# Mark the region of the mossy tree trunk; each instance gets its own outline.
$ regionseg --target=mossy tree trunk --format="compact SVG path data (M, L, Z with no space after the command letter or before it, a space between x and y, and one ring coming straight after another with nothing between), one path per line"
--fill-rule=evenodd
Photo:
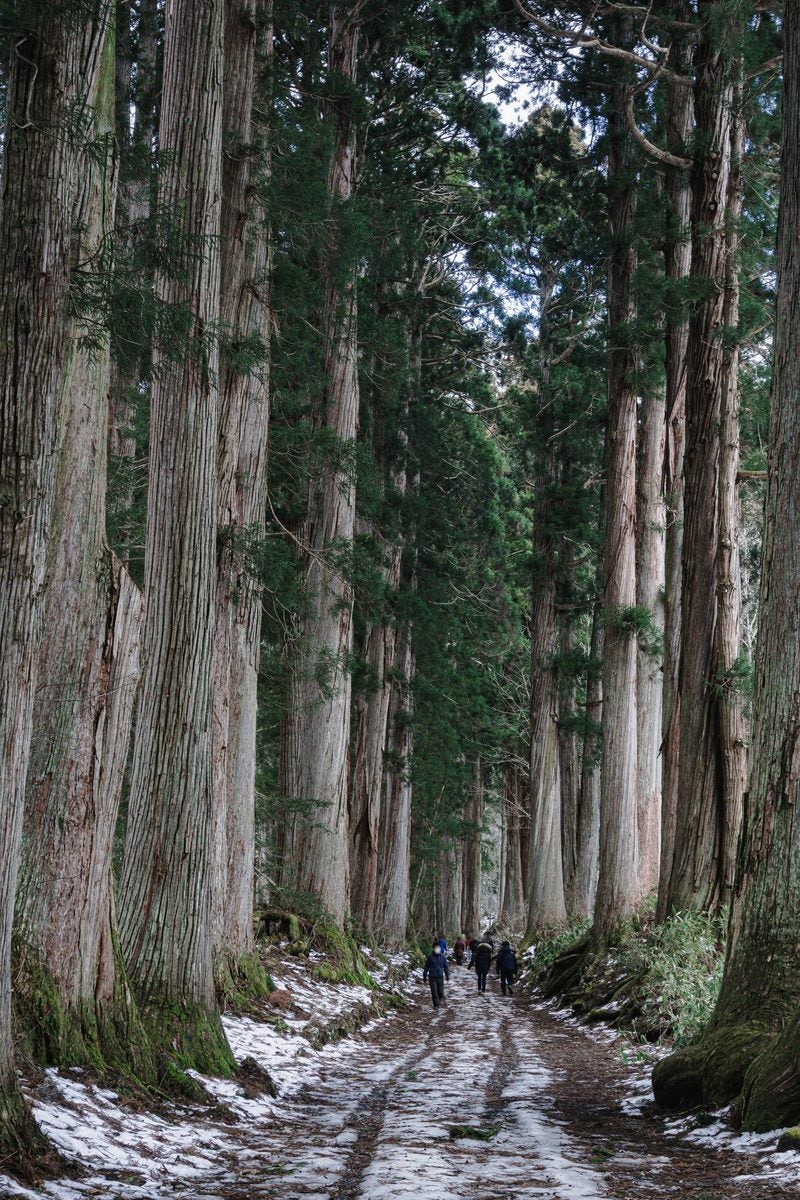
M271 56L270 5L254 0L229 0L225 3L220 314L225 342L220 364L217 525L217 569L212 697L213 802L211 841L211 918L216 980L222 992L244 979L248 988L258 987L253 920L257 690L261 621L261 586L256 574L258 548L264 532L269 397L269 233L264 199L269 173L268 129L253 116Z
M37 1061L56 1063L107 1063L147 1075L146 1052L139 1044L131 1001L118 958L111 874L112 851L138 678L141 601L138 591L105 542L106 442L110 369L108 338L92 309L72 320L58 406L54 509L46 572L44 635L40 652L31 759L27 785L16 928L17 964L16 1010ZM106 154L84 154L73 165L80 181L73 224L81 232L76 277L106 268L113 230L116 165L113 154L114 98L114 27L112 21L87 100L93 115L91 139Z
M355 477L351 458L357 432L359 393L357 362L357 306L356 267L343 234L343 212L353 198L357 181L356 119L353 113L359 38L358 12L334 4L329 12L328 59L330 95L326 112L334 144L327 184L333 233L326 249L324 310L322 320L325 386L315 423L335 437L337 459L321 479L312 480L304 536L308 546L306 572L309 614L301 622L290 687L290 712L283 726L284 789L289 798L307 805L307 812L293 814L287 826L284 880L300 891L314 895L341 927L349 907L348 775L352 681L350 660L353 648L351 558L355 528Z
M145 664L134 746L128 823L122 873L120 921L121 943L143 1019L168 1073L173 1063L212 1072L227 1072L234 1066L216 1007L210 924L210 840L212 794L211 693L216 557L218 415L221 161L223 0L213 0L200 8L186 0L176 0L167 11L160 137L164 157L159 204L172 214L184 256L176 274L156 273L157 298L173 316L182 335L179 344L159 346L152 396L143 647Z
M662 817L661 851L657 916L661 922L668 916L669 885L674 855L678 799L680 702L678 679L680 655L683 523L683 474L687 353L689 323L685 300L680 290L690 273L691 259L690 217L691 213L691 186L688 171L672 166L666 168L665 194L667 207L664 258L668 289L665 322L665 375L666 397L663 490L665 505L665 578L661 761ZM693 126L694 108L693 91L673 82L667 86L666 119L667 150L678 156L686 155ZM676 37L670 52L672 69L685 76L691 70L691 46L688 40ZM687 0L679 0L674 7L677 19L688 20L690 12Z
M637 636L627 617L636 604L636 441L637 407L636 351L629 330L635 315L633 279L637 261L634 233L637 193L631 140L624 113L630 83L628 67L622 68L610 96L608 173L610 240L608 299L609 326L607 464L605 489L604 620L600 856L595 912L595 932L601 939L612 933L637 903L638 829L637 780ZM621 46L629 43L633 32L630 16L618 17L618 39Z
M71 239L77 184L78 129L90 122L87 105L100 65L110 17L109 6L98 3L97 9L68 13L60 6L32 7L28 25L23 12L9 42L12 47L7 79L0 238L0 741L4 766L0 782L0 1158L9 1165L41 1144L20 1096L14 1064L11 1019L11 934L44 610L44 582L53 497L56 422L70 322Z
M753 710L752 765L723 984L711 1027L698 1043L661 1062L653 1077L657 1098L665 1104L723 1103L742 1093L739 1108L745 1129L759 1130L798 1123L800 1112L797 1064L800 1041L800 917L800 825L795 819L800 799L800 541L800 479L796 467L800 450L800 357L800 258L796 233L800 222L800 20L795 6L788 7L784 27L784 119L777 264L778 275L766 513Z
M722 637L729 644L732 631L720 632L720 599L728 585L737 516L727 509L736 498L720 484L723 407L730 409L736 360L728 345L738 320L735 296L731 293L728 268L737 234L725 217L733 198L731 169L735 123L735 64L733 54L739 31L738 17L720 0L708 0L699 7L706 31L696 51L695 106L698 152L692 172L692 277L701 293L690 320L687 373L681 653L678 684L681 699L678 797L675 849L666 909L717 910L731 899L735 852L742 807L742 774L732 763L742 752L730 743L730 656L722 651ZM721 546L721 517L725 524L729 549ZM731 765L722 766L730 754Z

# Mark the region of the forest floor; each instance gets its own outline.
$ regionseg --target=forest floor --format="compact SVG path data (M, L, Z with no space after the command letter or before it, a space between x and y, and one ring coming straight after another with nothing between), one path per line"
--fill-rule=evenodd
M64 1154L83 1164L79 1177L54 1180L32 1190L0 1176L0 1198L143 1200L520 1200L773 1200L800 1196L800 1153L776 1153L777 1134L740 1138L717 1123L693 1129L696 1119L664 1120L650 1100L647 1063L618 1036L585 1028L524 994L503 998L493 976L486 995L478 995L473 972L453 967L445 1005L435 1013L418 969L406 978L406 1007L366 1021L356 1032L316 1049L322 1038L368 1016L376 994L359 987L318 983L306 964L288 960L272 974L294 1003L270 1024L245 1017L224 1018L238 1059L251 1055L273 1075L278 1094L275 1098L230 1081L205 1081L217 1104L152 1112L124 1104L111 1089L96 1086L80 1072L49 1072L29 1086L36 1116Z

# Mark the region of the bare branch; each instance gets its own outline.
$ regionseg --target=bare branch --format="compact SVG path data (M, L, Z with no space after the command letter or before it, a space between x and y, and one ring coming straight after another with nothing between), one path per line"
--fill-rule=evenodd
M587 18L579 29L573 30L561 28L553 25L526 9L521 0L514 0L515 6L523 18L548 35L583 49L595 49L610 57L621 59L653 72L657 67L659 75L678 86L693 87L695 82L690 78L667 69L664 64L670 48L658 47L644 38L647 45L658 53L659 57L656 61L607 42L595 35L588 34L587 30L591 17Z
M650 141L639 128L636 122L634 111L634 100L636 92L645 86L649 86L660 72L656 70L651 77L639 88L629 90L625 105L625 114L630 132L634 140L649 156L666 165L683 170L689 170L692 166L692 160L672 154L670 151L660 148Z

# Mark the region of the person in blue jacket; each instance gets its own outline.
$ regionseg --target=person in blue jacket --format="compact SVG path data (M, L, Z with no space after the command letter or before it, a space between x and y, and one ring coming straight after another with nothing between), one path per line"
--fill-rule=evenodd
M517 959L508 941L503 941L496 958L496 971L500 978L502 994L505 995L507 989L509 995L513 995L513 983L518 970Z
M432 950L425 962L423 973L423 982L429 982L431 992L433 1007L438 1008L444 997L444 983L445 977L449 982L449 971L446 956L442 952L438 939L433 943Z

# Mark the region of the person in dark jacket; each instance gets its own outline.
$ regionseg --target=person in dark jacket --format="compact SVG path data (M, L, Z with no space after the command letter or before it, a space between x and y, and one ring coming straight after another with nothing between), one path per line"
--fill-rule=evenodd
M463 962L467 947L466 939L464 934L461 934L456 940L454 944L454 960L458 966L463 964Z
M473 956L471 965L475 968L479 992L485 992L486 988L486 981L491 965L493 954L493 948L491 942L486 940L480 940Z
M496 958L496 971L500 978L502 994L506 996L506 991L513 996L513 985L518 969L517 959L508 941L503 941Z
M449 971L446 957L442 952L438 939L433 943L432 950L426 961L423 972L423 982L429 982L431 992L433 1007L438 1008L444 997L444 982L445 978L449 980Z

